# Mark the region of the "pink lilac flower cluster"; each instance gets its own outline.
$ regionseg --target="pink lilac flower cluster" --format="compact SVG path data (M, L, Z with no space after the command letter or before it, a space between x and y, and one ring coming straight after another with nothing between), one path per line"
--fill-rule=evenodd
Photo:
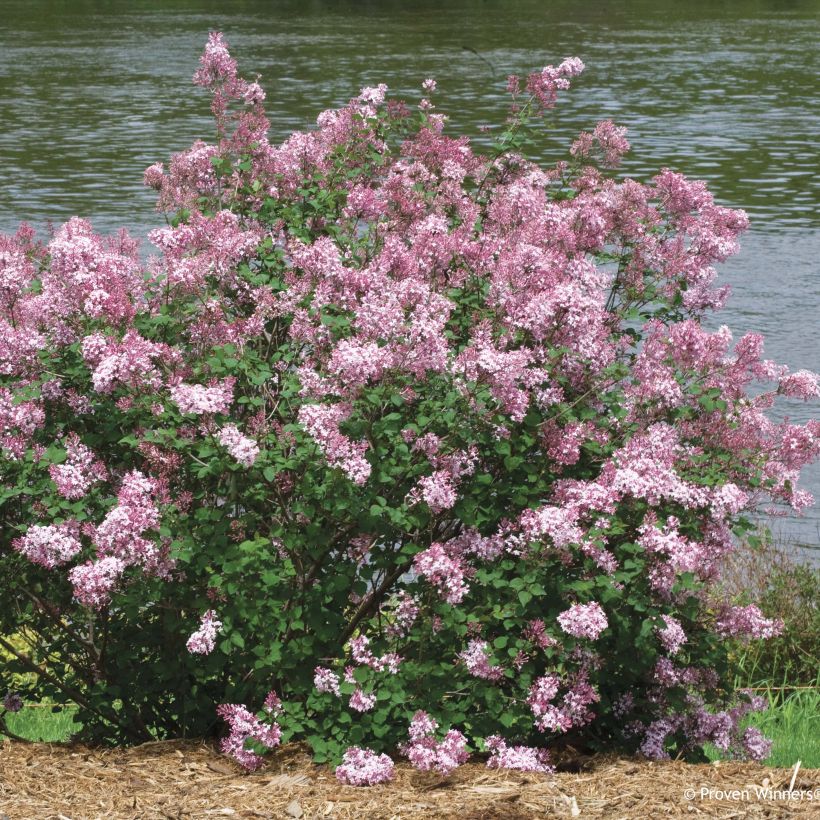
M75 433L70 433L66 439L66 459L63 463L49 465L49 475L56 485L60 495L70 500L76 500L84 497L92 485L97 482L106 480L108 474L104 464L94 455L93 451L84 445Z
M114 556L107 556L95 561L88 561L71 569L67 575L72 585L75 598L82 604L90 609L103 609L110 601L112 593L124 572L127 566L123 560Z
M419 499L423 500L435 515L453 507L457 499L457 494L450 475L445 471L435 471L432 475L423 477L419 480L418 485L408 496L408 502L413 503Z
M214 610L209 610L202 616L199 628L191 634L186 643L187 650L193 654L209 654L214 650L216 638L222 629L222 622L218 619L217 614Z
M350 708L358 712L363 713L372 710L375 705L377 697L375 693L371 692L366 692L360 687L356 687L349 700L348 704Z
M205 386L197 384L192 385L181 383L170 388L170 397L182 413L199 415L206 414L227 414L233 399L234 380L230 378L210 386Z
M564 733L574 727L586 725L595 717L589 706L599 700L598 693L582 673L569 683L559 705L555 702L563 681L556 675L550 674L539 677L530 688L527 700L535 718L535 726L542 731Z
M394 773L394 764L390 757L385 754L377 754L373 751L352 746L345 751L342 762L336 769L335 773L338 780L345 785L358 786L369 786L387 782L393 779Z
M662 615L664 626L656 629L659 638L666 651L671 655L675 655L680 650L681 646L687 642L687 637L679 621L674 617L667 615Z
M469 586L465 581L466 570L462 559L448 555L443 545L437 543L416 555L413 565L415 571L425 578L438 589L443 600L455 605L461 602L469 590Z
M502 737L494 735L485 739L484 743L487 749L491 753L487 763L487 768L517 770L526 772L551 773L555 771L554 766L551 765L548 750L519 745L515 746L508 746Z
M783 620L766 618L757 606L752 604L747 606L725 606L718 616L716 626L718 634L726 637L767 638L780 634L784 627Z
M340 683L338 675L328 668L324 667L316 667L314 674L314 685L317 692L322 693L332 693L338 697L341 696Z
M344 678L345 682L356 686L348 701L349 708L361 713L371 711L377 702L377 693L365 691L356 679L354 673L357 668L369 667L378 672L386 671L394 675L398 673L402 658L395 653L389 652L376 657L369 648L369 640L364 634L350 640L350 648L353 659L360 667L350 666L345 667ZM338 674L326 667L317 666L314 671L314 687L318 693L329 693L341 698L341 682Z
M472 676L491 681L498 681L505 672L501 666L491 664L488 656L489 650L489 644L482 640L471 640L466 649L460 652L458 656Z
M23 701L18 692L8 692L4 697L2 703L4 709L9 712L15 713L20 711L23 707Z
M770 755L773 744L771 740L767 739L757 727L751 726L745 729L742 741L745 753L750 759L761 762L766 760Z
M653 760L669 759L667 747L670 738L675 737L682 743L684 750L710 743L731 757L763 760L768 757L772 745L756 727L743 728L744 719L751 713L766 710L767 704L762 697L748 695L730 709L714 711L707 709L698 695L689 695L689 709L685 712L670 710L667 715L644 725L637 721L630 726L630 731L641 735L640 753Z
M235 760L245 769L251 771L262 765L264 758L259 754L246 748L247 740L255 741L267 749L271 749L279 745L281 738L281 729L277 723L264 724L243 705L233 704L223 704L217 707L217 714L228 724L229 734L219 742L221 751Z
M120 577L129 566L136 566L149 575L167 578L173 565L164 548L145 536L147 532L159 528L160 512L153 497L158 493L158 483L135 470L123 477L117 497L117 503L108 513L99 525L87 527L97 553L97 559L72 568L68 574L76 600L92 609L100 609L107 605ZM78 544L71 543L71 558L79 552Z
M630 149L629 143L626 139L627 128L615 125L610 119L598 123L592 133L582 132L569 150L573 155L583 157L589 156L596 149L600 152L604 165L610 167L617 167L620 163L621 159Z
M402 589L396 597L395 607L392 613L392 622L388 625L387 630L389 634L395 637L403 637L407 635L418 617L420 612L420 608L414 597Z
M779 381L778 387L778 391L784 395L794 397L798 397L806 400L820 396L820 379L817 374L811 372L806 370L800 370L782 377Z
M223 427L216 435L219 442L230 454L236 461L246 467L252 467L261 450L254 440L243 435L234 424L230 424Z
M545 650L558 645L558 641L547 633L544 621L540 619L529 621L523 633L523 637L541 650Z
M542 109L548 109L554 107L559 90L567 90L570 86L569 80L583 72L584 68L583 62L578 57L572 57L564 60L557 68L550 65L546 66L539 72L535 72L529 75L527 83L527 90L535 99Z
M370 475L371 467L364 457L364 453L368 446L366 442L353 442L339 431L339 424L347 418L349 410L341 405L324 406L320 405L303 405L299 412L299 420L321 449L332 466L340 467L354 484L363 484Z
M38 429L42 427L45 421L45 412L38 402L30 401L15 401L14 393L4 387L0 387L0 445L10 459L21 459L32 437Z
M386 670L395 675L398 671L402 658L394 652L386 653L380 656L374 656L372 652L369 648L370 641L366 636L361 635L350 640L350 647L353 658L356 662L370 667L378 671L382 671Z
M32 562L50 569L69 562L81 552L82 546L79 540L80 528L76 522L67 522L60 525L35 525L29 528L25 535L17 539L13 543L14 548Z
M609 625L605 614L599 603L594 602L587 604L575 604L565 611L558 615L557 619L562 631L577 638L587 638L594 641Z
M438 722L423 711L419 711L413 716L409 729L410 742L402 748L403 755L407 756L413 766L423 771L435 771L445 777L468 760L467 741L463 734L453 729L449 730L442 741L436 741L435 733L438 728Z
M110 394L119 386L136 391L149 391L158 389L162 383L161 375L157 365L157 360L166 359L171 355L166 345L152 342L142 337L136 330L129 329L121 340L95 333L84 338L82 344L82 351L85 361L92 370L91 377L93 388L97 393Z

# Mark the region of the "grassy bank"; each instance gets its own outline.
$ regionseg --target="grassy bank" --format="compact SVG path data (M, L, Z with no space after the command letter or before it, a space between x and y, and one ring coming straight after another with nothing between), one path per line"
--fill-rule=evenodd
M26 706L20 712L6 714L5 718L9 731L18 736L30 740L40 742L64 742L70 739L72 733L77 731L80 727L74 720L74 712L66 709L55 713L48 706Z

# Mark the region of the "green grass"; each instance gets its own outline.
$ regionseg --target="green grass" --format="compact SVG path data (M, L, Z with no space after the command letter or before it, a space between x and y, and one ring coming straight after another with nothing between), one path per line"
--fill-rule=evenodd
M784 691L770 688L766 693L770 705L767 711L751 715L743 726L757 726L767 738L773 741L772 753L765 763L771 766L791 768L800 760L804 768L820 768L820 688L808 688L792 691L784 696ZM707 747L706 752L711 761L721 759L721 753L713 747Z
M6 713L5 720L9 731L19 736L29 740L41 742L63 742L69 740L72 733L77 731L81 726L74 721L74 710L66 709L53 713L52 708L40 706L27 706L17 713Z

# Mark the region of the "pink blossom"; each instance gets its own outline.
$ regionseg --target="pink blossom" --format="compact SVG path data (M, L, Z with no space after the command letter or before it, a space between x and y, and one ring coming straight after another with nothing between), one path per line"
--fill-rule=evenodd
M597 145L604 165L610 167L617 167L620 163L622 156L629 151L630 147L629 143L626 139L627 128L617 126L610 120L604 120L597 124L592 134L582 132L578 139L574 142L570 150L573 155L580 156L587 156L593 151L593 147Z
M79 533L79 528L75 521L57 525L34 525L29 528L25 535L12 541L14 548L32 562L50 569L70 561L81 551L82 546L77 537Z
M392 674L397 674L402 658L395 653L387 653L379 657L375 656L369 648L369 640L364 634L350 640L350 646L353 657L356 662L370 667L378 671L388 670Z
M437 471L430 475L419 479L418 486L408 496L408 500L411 504L419 495L429 507L432 513L437 514L453 507L457 498L456 491L453 485L451 476L445 471Z
M528 622L526 627L523 632L523 637L542 650L544 650L557 645L558 643L554 638L547 633L544 621L540 619L536 619Z
M263 703L263 709L269 714L277 716L281 714L283 710L282 702L272 689L267 695Z
M425 771L436 770L441 776L447 776L459 766L464 764L469 757L466 738L456 730L449 730L442 741L436 741L434 734L439 724L426 713L420 710L413 717L409 730L411 742L405 745L402 750L415 768Z
M154 497L158 488L156 481L135 470L127 474L123 479L117 497L117 503L107 514L94 533L93 540L100 556L114 556L129 565L138 565L152 574L164 575L168 568L156 543L145 537L146 532L158 529L160 521L160 513L155 503Z
M211 386L179 384L170 388L170 396L182 413L196 415L217 413L226 414L233 400L233 394L234 380L230 378Z
M259 454L260 449L256 442L240 433L237 427L232 424L224 426L217 434L217 438L220 444L227 449L230 454L241 464L246 467L251 467Z
M217 617L217 613L213 610L209 610L202 616L199 628L187 639L186 646L189 652L193 654L210 654L215 647L216 638L222 629L222 623Z
M82 604L92 609L100 610L109 603L112 592L126 568L125 562L114 556L106 556L94 562L89 561L70 570L68 574L69 580L72 584L75 598Z
M463 662L472 676L492 681L496 681L503 676L503 668L497 665L492 665L488 659L489 645L486 641L478 640L471 640L467 648L458 654L459 659Z
M666 743L668 736L674 731L674 724L667 719L663 718L653 722L646 728L642 742L640 746L640 752L646 757L651 760L661 760L668 759L669 755L666 749Z
M536 719L536 725L543 729L548 727L554 730L558 728L552 715L558 715L557 707L553 703L558 693L561 679L554 675L546 675L538 678L529 689L527 701Z
M469 590L469 586L465 582L465 567L461 559L449 557L441 544L433 544L428 549L417 554L414 559L413 565L415 570L438 588L439 592L444 600L452 604L457 604L461 602Z
M405 591L400 591L397 596L397 601L393 615L393 621L388 625L387 629L388 633L397 637L402 637L407 635L418 617L420 609L414 598Z
M340 683L338 676L328 668L320 667L316 667L314 674L314 685L318 693L331 693L337 696L341 696Z
M342 762L336 769L335 773L338 780L345 785L358 786L376 785L392 780L394 775L394 763L386 754L377 754L370 750L354 747L350 747L345 751Z
M349 700L349 707L361 713L372 710L376 702L376 693L366 693L358 686L354 691Z
M717 633L725 637L739 637L766 639L780 634L784 627L783 620L765 618L758 607L752 604L747 606L725 606L719 614L716 625Z
M784 395L788 396L801 398L806 400L820 396L820 384L818 375L812 372L805 370L801 370L782 377L779 382L778 391Z
M536 72L529 75L527 83L527 89L537 101L539 106L542 110L552 108L555 104L559 90L566 90L570 87L569 79L578 75L584 70L584 63L577 57L566 58L557 68L550 65L543 68L541 72Z
M194 76L194 83L208 88L216 83L232 80L236 77L236 61L230 57L226 43L222 34L218 32L211 32L203 54L200 59L200 64Z
M349 410L341 405L328 406L312 404L302 406L299 411L299 420L326 456L330 465L341 468L354 484L360 485L366 483L371 471L370 465L363 456L368 446L366 442L354 443L339 431L339 424L349 416Z
M74 500L84 497L92 485L107 478L107 470L100 460L96 458L93 452L83 444L75 433L70 433L65 442L67 457L64 463L49 465L49 475L57 486L58 492L67 499Z
M750 726L744 732L742 741L744 748L750 759L757 761L764 761L769 757L773 743L764 737L761 731L756 727Z
M94 348L84 341L83 354L87 362L93 366L92 383L95 391L99 393L110 393L119 385L133 390L158 388L161 383L160 375L155 362L166 355L166 349L163 345L151 342L143 338L135 330L128 330L120 343L110 338L106 339L103 346L99 348L100 336L91 337L96 344Z
M245 770L253 771L263 764L262 756L245 748L246 741L252 739L269 750L280 744L281 730L278 724L265 725L243 705L233 704L223 704L217 707L217 713L229 726L229 734L220 741L220 750L237 761Z
M568 634L578 638L588 638L594 641L609 625L605 614L599 603L593 602L588 604L576 604L560 614L557 619L562 630Z
M667 652L671 655L677 654L683 644L687 642L687 637L679 621L671 616L663 615L664 626L656 629L659 638Z
M547 750L524 746L507 746L506 742L499 735L494 735L485 739L484 744L491 754L486 767L496 769L503 769L542 773L551 773L555 771L554 767L550 764L550 758Z

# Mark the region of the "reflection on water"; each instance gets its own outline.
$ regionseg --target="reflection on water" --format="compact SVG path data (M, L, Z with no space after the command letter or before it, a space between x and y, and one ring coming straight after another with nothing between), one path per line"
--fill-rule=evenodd
M606 116L628 126L634 154L622 171L642 181L664 165L707 180L721 204L745 208L753 219L740 256L723 267L735 295L719 318L738 333L752 329L767 334L767 355L795 368L820 366L817 308L820 285L817 199L818 21L814 2L632 2L544 2L540 0L451 0L447 2L270 2L247 0L229 4L196 0L171 4L147 0L0 2L0 230L11 231L22 218L40 227L81 213L104 232L125 225L141 236L157 223L152 194L140 186L144 167L211 134L206 98L189 84L208 29L223 29L245 74L259 73L267 90L274 136L282 138L295 128L309 127L319 110L346 102L362 85L385 81L395 93L415 94L423 77L436 76L452 129L476 133L478 124L498 122L505 105L504 78L577 53L589 67L560 105L543 145L544 159L560 157L574 134ZM816 545L820 539L820 510L816 507L800 522L780 524L781 532ZM808 406L790 401L778 409L799 422L809 417ZM820 468L807 473L807 486L820 498Z

